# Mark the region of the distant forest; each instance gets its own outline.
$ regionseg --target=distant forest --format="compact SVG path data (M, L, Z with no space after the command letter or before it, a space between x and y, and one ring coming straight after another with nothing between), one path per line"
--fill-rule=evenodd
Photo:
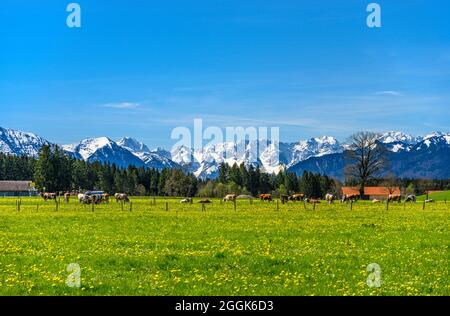
M343 184L337 180L324 175L310 173L306 171L300 177L293 173L280 172L276 175L270 175L261 171L258 167L239 165L229 166L225 164L220 165L217 179L207 180L198 179L192 174L187 173L179 169L166 169L160 170L142 167L136 167L120 168L113 164L97 162L90 163L68 157L59 147L44 146L40 151L38 158L0 154L0 180L30 180L34 181L38 190L50 192L86 190L101 190L109 193L122 192L133 195L191 197L195 196L210 197L222 197L228 194L246 194L255 196L262 193L271 193L275 195L298 193L303 193L310 197L321 198L327 193L340 194L340 190ZM395 179L395 184L404 189L413 189L418 195L426 190L441 190L450 189L450 180L429 180ZM373 179L367 185L383 185L384 179ZM347 185L353 185L350 181Z

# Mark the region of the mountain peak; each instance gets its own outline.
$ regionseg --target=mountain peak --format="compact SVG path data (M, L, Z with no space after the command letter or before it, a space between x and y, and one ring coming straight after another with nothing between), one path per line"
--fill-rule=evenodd
M112 149L114 145L116 145L114 141L113 141L107 137L99 137L95 138L87 138L82 140L78 143L69 145L63 145L62 148L68 152L77 153L85 160L88 160L90 156L91 156L98 150L102 148L107 147Z
M450 133L446 133L438 131L434 131L436 132L433 132L427 135L423 138L425 140L436 137L443 137L450 136Z
M38 154L41 147L50 143L41 137L33 133L28 132L24 132L0 127L0 152L10 154L21 156L22 155L32 156L36 157Z
M126 148L132 152L139 153L146 153L150 152L150 149L143 143L133 138L129 137L124 137L118 141L117 142L118 145L123 147Z
M388 144L400 142L408 144L415 144L420 141L421 141L421 137L417 137L398 131L389 131L382 134L379 140L383 143Z

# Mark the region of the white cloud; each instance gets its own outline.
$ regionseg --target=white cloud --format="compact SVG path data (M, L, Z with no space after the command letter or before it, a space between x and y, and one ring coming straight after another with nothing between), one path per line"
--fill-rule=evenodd
M141 104L140 103L130 102L122 102L120 103L110 103L102 105L102 107L108 108L119 109L135 109L141 106Z
M388 90L386 91L379 91L374 93L375 95L388 96L402 96L402 94L400 92L392 90Z

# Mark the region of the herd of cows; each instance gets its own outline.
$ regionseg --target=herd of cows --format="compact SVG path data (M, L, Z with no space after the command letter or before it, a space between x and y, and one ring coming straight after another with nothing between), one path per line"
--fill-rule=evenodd
M321 203L322 200L310 198L305 196L305 194L293 194L291 195L283 194L279 196L282 204L288 203L290 201L294 202L298 202L302 201L308 203L314 204ZM360 196L356 194L343 194L340 200L343 203L350 202L354 202L360 199ZM399 195L395 195L391 194L387 197L387 202L401 202L403 198ZM328 204L332 204L336 199L337 201L337 196L333 194L326 194L324 199ZM275 198L270 194L261 194L259 197L261 201L267 201L272 202ZM234 201L240 197L233 194L232 195L228 195L222 200L227 201ZM405 200L405 202L416 202L416 195L408 195ZM373 199L372 202L375 203L381 203L382 201L377 199ZM428 202L432 202L432 200L427 200Z
M52 200L56 201L58 197L63 197L65 203L69 203L71 196L77 196L78 202L84 204L98 204L109 203L111 195L102 191L90 191L83 193L66 192L64 193L41 193L40 195L45 201ZM343 203L355 202L360 199L360 196L356 194L345 194L339 199L333 194L327 194L323 200L306 197L305 194L296 193L291 195L283 194L279 196L279 200L284 204L290 202L301 202L313 204L317 204L323 201L330 204L337 200ZM228 194L223 199L224 202L235 202L239 199L254 199L254 196L244 195ZM116 202L130 202L128 195L124 193L117 193L113 195ZM275 200L274 196L271 194L260 194L258 198L262 201L266 201L271 202ZM390 202L402 202L402 196L390 194L385 201ZM405 202L416 202L416 195L409 195L405 197ZM193 198L184 198L179 202L183 204L193 204ZM197 203L206 204L212 203L212 201L208 199L202 199ZM381 203L383 200L376 199L372 199L372 203ZM431 203L435 201L431 200L425 200L425 203Z
M63 196L65 203L69 203L70 197L76 195L79 203L86 204L98 204L109 203L110 198L111 196L107 193L100 191L89 191L85 193L73 193L67 192L59 194L57 193L40 193L41 197L46 201L50 200L54 200L56 201L58 197ZM117 193L113 196L116 202L130 202L128 195L124 193Z

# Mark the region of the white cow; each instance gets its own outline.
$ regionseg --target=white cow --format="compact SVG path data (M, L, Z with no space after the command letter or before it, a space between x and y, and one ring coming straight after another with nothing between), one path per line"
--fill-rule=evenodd
M328 203L328 204L332 204L335 198L336 197L332 194L326 194L325 198Z

